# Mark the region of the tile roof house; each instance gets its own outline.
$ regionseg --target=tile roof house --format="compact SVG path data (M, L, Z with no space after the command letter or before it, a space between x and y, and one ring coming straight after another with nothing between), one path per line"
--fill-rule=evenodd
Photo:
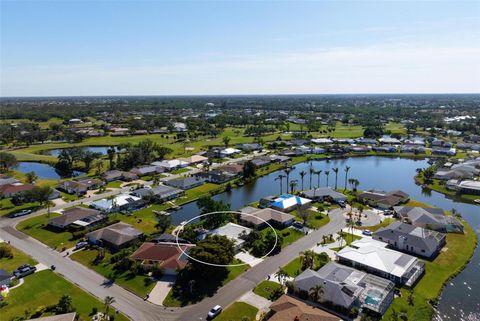
M392 281L398 284L404 284L411 287L420 277L424 272L424 263L418 260L416 257L386 248L387 244L382 242L371 239L363 238L352 243L335 254L339 263L345 264L374 274Z
M189 176L191 177L184 177L166 181L164 184L173 187L184 190L187 190L196 187L200 186L205 183L205 179L199 177L193 176Z
M221 170L228 173L236 175L239 175L243 173L244 166L243 164L235 163L233 164L228 164L221 167L220 170Z
M308 305L304 302L287 295L283 295L269 306L272 312L273 310L273 315L267 320L272 321L338 321L342 319L321 309Z
M239 211L248 215L240 215L240 221L243 225L250 226L260 229L267 227L265 221L275 227L282 228L290 226L294 221L294 216L287 213L281 212L271 208L267 208L261 209L251 207L247 207Z
M463 224L453 216L446 215L442 208L425 208L419 207L397 206L393 208L397 216L403 220L415 226L437 231L442 232L446 232L463 233Z
M180 158L178 159L188 163L189 164L198 164L208 162L208 158L204 156L198 155L192 155L192 156L184 158Z
M409 195L401 191L395 191L387 192L381 191L369 190L358 195L358 198L369 205L383 209L389 209L395 206L408 201L409 199Z
M58 188L64 191L69 194L81 195L85 194L88 190L92 190L96 189L105 184L102 180L91 178L84 178L86 179L74 180L67 180L60 183Z
M114 224L97 230L86 234L89 243L101 245L109 247L115 250L125 247L131 244L142 236L144 234L140 230L133 228L131 225L121 222Z
M348 199L347 198L344 194L340 193L329 187L319 187L321 188L316 188L302 192L301 194L309 199L316 200L314 201L332 200L335 202L344 202Z
M15 184L16 185L10 184L0 185L0 199L2 198L6 198L11 197L21 192L25 191L32 190L35 186L31 184L23 184L19 185Z
M300 208L304 208L309 207L312 201L309 199L304 198L297 196L296 196L289 194L283 194L273 199L269 206L273 208L283 212L289 212L300 207Z
M178 270L184 269L188 261L188 257L183 252L187 252L195 245L189 244L180 244L180 249L176 243L152 243L148 242L143 244L129 257L132 259L141 263L143 266L150 267L156 264L163 269L164 274L169 275L176 275Z
M319 302L329 302L335 306L339 306L349 310L354 307L361 308L367 308L378 313L383 314L392 302L394 295L394 283L383 278L360 271L354 269L334 262L330 262L317 271L309 269L306 270L294 279L294 291L308 293L311 288L317 285L322 285L323 293L320 298Z
M395 249L424 257L431 258L437 255L446 242L446 235L443 233L426 229L397 221L388 226L381 228L374 232L372 238L389 244L389 246Z
M106 217L98 210L80 207L77 207L69 209L63 211L62 215L56 217L49 220L47 225L51 227L61 229L65 229L73 225L81 227L91 226L101 222L105 221Z

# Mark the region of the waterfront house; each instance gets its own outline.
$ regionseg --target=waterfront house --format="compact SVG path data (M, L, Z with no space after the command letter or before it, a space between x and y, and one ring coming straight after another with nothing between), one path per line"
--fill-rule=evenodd
M287 227L293 224L294 220L294 216L293 215L275 210L276 209L268 208L260 209L252 207L245 207L239 211L249 215L240 215L240 223L247 226L251 226L258 229L262 229L267 227L267 222L271 225L280 229Z
M419 207L397 206L393 208L395 215L405 222L406 222L415 226L437 231L442 232L446 232L463 233L464 228L460 221L451 215L445 215L444 209L436 208L425 208Z
M184 177L166 181L165 184L166 185L180 189L185 190L200 186L205 183L205 179L195 176L191 176L189 177Z
M157 243L145 242L129 257L134 261L138 262L147 269L157 266L161 269L164 275L175 275L186 266L188 259L187 255L186 255L194 245L190 244L179 244L178 247L176 243Z
M409 195L406 193L398 190L389 192L372 190L367 191L362 193L358 195L358 199L368 205L382 209L390 209L394 206L396 206L400 204L405 203L409 200Z
M174 199L185 194L185 191L181 189L169 186L163 185L152 187L146 187L142 188L132 191L132 194L140 198L145 199L151 198L156 202L160 203Z
M242 164L236 163L232 163L234 164L229 164L225 165L220 168L221 171L229 173L235 175L240 175L243 173L244 165Z
M419 260L415 257L404 253L386 248L387 244L382 242L371 239L363 238L352 243L335 254L338 262L376 275L392 281L397 284L403 284L407 286L412 286L420 277L424 272L424 263Z
M270 207L283 212L290 212L295 209L302 208L308 208L311 204L312 200L301 197L289 194L283 194L277 197L273 197L268 203L266 207Z
M206 172L202 172L194 174L193 176L205 179L208 182L218 184L222 184L227 182L235 177L237 175L230 173L221 170L215 169L216 170L211 170Z
M308 305L304 302L288 295L283 295L269 306L273 314L267 321L337 321L341 320L339 317L332 314L321 309Z
M245 242L243 236L249 235L252 230L250 228L233 223L229 222L229 223L200 235L198 237L200 240L205 238L209 235L217 235L224 236L234 242L235 251L239 251Z
M49 219L47 226L57 229L64 230L71 227L81 228L84 227L90 227L101 223L106 220L106 216L99 211L94 209L79 207L74 207L63 211L62 215Z
M344 194L340 193L329 187L319 187L321 188L316 188L309 190L304 191L300 194L303 196L314 201L332 201L336 203L341 203L346 202L347 198Z
M308 295L310 289L321 284L323 292L319 298L320 303L329 303L330 306L343 308L349 311L355 307L359 309L365 308L383 315L393 300L395 284L389 280L348 267L334 262L330 262L317 271L308 269L295 278L293 282L295 291L302 296Z
M147 203L141 198L130 194L120 194L113 197L113 198L97 200L90 203L90 207L94 208L105 213L108 213L116 211L129 211L140 208Z
M437 231L431 230L397 221L386 227L381 228L374 232L372 237L373 239L387 243L391 247L397 250L428 258L433 258L438 254L446 242L446 234Z

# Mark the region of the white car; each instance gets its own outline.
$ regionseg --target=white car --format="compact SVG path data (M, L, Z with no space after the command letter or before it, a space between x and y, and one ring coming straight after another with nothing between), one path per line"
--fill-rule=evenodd
M220 305L216 305L208 312L207 317L210 320L214 318L220 314L222 310L222 307Z
M372 236L372 232L369 230L365 230L361 232L363 233L362 234L366 236Z

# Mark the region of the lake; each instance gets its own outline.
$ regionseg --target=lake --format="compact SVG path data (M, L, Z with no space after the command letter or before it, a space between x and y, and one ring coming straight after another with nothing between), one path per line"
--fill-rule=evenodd
M81 149L84 151L88 151L96 153L101 153L99 154L105 155L107 154L107 150L111 147L107 146L90 146L88 147L82 147ZM48 150L44 151L44 154L53 156L58 157L58 156L61 152L64 149L50 149L52 150Z
M15 169L20 172L25 173L31 172L35 172L37 176L41 179L51 179L53 180L62 178L56 171L54 167L48 164L41 163L37 162L19 162ZM77 176L85 173L84 172L78 171L74 171L72 176Z
M434 191L430 192L415 184L414 178L417 168L424 168L429 166L426 160L418 160L402 158L376 157L358 157L327 160L317 160L312 162L312 166L317 170L322 170L320 186L326 186L325 170L330 170L329 180L329 186L334 187L335 183L335 176L331 169L335 167L340 169L338 175L338 186L343 188L345 179L344 169L347 165L351 167L348 177L358 179L360 183L359 189L401 190L407 192L411 198L448 210L455 208L461 213L463 218L471 225L478 235L480 231L480 206L471 204L460 203L447 198L443 195ZM469 289L480 289L480 254L477 248L468 266L446 286L440 299L437 320L464 320L480 320L480 294ZM253 183L214 196L214 200L223 200L231 205L232 210L236 210L263 197L280 193L280 183L274 179L284 171L278 171L259 178ZM172 224L178 224L200 214L196 201L183 206L179 210L172 213ZM310 164L302 163L296 165L290 176L290 180L298 180L297 190L301 188L301 179L298 173L303 170L308 173ZM309 173L304 178L304 187L309 189ZM286 192L286 179L284 179L282 190ZM318 177L314 176L312 182L315 186Z

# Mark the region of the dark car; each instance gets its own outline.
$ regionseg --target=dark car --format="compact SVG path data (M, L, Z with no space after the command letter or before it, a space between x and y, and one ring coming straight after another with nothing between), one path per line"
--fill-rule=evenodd
M303 224L302 224L299 222L295 222L291 225L295 228L298 229L302 229L304 228Z
M32 274L36 271L36 267L35 266L27 265L22 265L13 272L14 276L18 279L22 278L28 275Z

